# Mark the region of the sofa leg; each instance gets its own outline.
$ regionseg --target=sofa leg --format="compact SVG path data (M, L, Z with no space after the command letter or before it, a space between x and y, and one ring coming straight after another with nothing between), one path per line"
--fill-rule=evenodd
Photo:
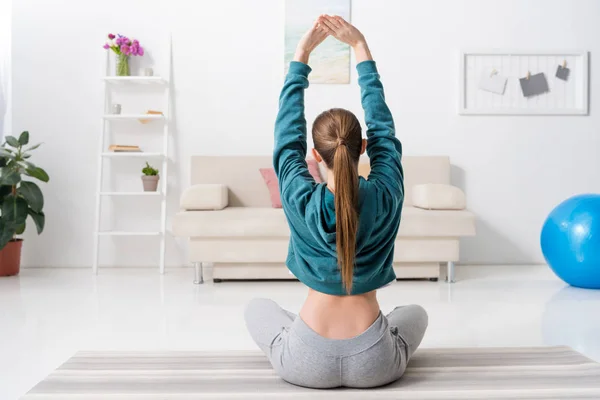
M447 261L446 281L448 283L454 283L455 281L455 264L453 261L449 261L448 263Z
M198 285L204 283L203 274L203 267L202 262L194 262L195 276L194 282L193 283Z

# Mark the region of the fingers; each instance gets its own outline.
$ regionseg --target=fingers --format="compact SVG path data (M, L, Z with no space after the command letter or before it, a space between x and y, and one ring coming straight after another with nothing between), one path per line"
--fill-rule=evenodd
M322 40L326 38L326 37L330 35L328 28L324 27L323 25L319 25L316 30L316 34L319 40Z
M320 29L328 35L336 36L335 35L335 31L333 30L323 23L324 24L320 24Z
M333 35L334 35L339 28L338 29L337 25L332 22L328 16L325 16L320 19L320 21L323 26L327 27L330 32L329 33Z
M340 27L342 27L349 24L345 19L338 15L334 16L334 19Z
M338 21L336 16L333 16L327 15L323 18L331 24L337 29L343 28L342 27L342 25L340 21Z
M314 22L313 29L320 37L321 35L328 36L330 33L330 29L326 27L323 23L318 20Z

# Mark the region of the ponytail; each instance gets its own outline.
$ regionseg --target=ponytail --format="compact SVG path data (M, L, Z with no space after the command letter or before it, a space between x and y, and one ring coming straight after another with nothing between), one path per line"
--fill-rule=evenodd
M334 157L335 208L336 220L336 245L338 257L338 265L341 272L342 282L345 289L348 294L352 292L353 273L355 258L356 242L356 238L358 227L358 192L359 184L357 167L357 163L353 160L347 145L342 141L338 142Z
M355 115L349 111L338 108L322 112L315 120L312 131L315 148L327 166L333 171L336 224L336 239L337 263L340 271L342 284L347 294L351 294L353 283L353 273L356 255L356 241L359 217L358 208L358 197L359 188L358 165L362 148L361 126Z

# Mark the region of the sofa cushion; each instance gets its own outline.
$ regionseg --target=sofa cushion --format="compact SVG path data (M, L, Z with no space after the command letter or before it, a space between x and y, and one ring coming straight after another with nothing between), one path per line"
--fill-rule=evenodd
M260 168L259 170L267 187L269 191L270 198L273 208L282 208L282 204L279 191L279 186L277 177L274 168Z
M173 223L174 234L178 236L203 237L289 237L289 230L286 218L282 209L266 207L262 208L254 207L229 207L219 211L184 211L175 215Z
M402 216L398 235L404 237L444 237L475 236L475 217L473 213L465 210L427 210L409 206L405 206L402 211Z
M464 192L460 188L445 184L419 184L412 187L412 203L415 207L432 210L463 210L466 206L466 201Z
M289 230L283 209L240 207L229 207L219 211L186 211L176 214L173 223L173 232L176 236L191 237L289 237ZM398 236L407 237L447 237L470 236L475 234L475 219L473 214L467 211L445 210L425 210L412 207L404 207Z
M278 180L274 168L260 168L259 170L267 187L268 188L272 205L273 208L282 208L282 204L280 196L280 192ZM317 184L318 183L322 183L323 181L321 177L319 167L317 161L313 159L307 159L307 165L309 172Z
M221 210L228 206L228 189L225 185L217 184L197 184L186 189L181 196L180 205L181 208L187 210Z

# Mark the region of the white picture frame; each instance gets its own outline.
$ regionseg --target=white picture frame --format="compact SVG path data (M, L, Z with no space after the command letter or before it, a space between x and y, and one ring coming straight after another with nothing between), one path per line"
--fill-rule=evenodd
M584 116L589 114L589 52L584 50L559 50L543 51L462 49L459 54L459 92L458 115L575 115ZM544 72L551 90L544 94L528 98L524 97L519 85L519 78L526 76L528 72L535 73ZM501 74L508 78L507 88L503 95L482 91L477 88L477 83L483 73L488 70ZM555 77L556 68L563 62L567 62L567 67L571 70L567 82Z

